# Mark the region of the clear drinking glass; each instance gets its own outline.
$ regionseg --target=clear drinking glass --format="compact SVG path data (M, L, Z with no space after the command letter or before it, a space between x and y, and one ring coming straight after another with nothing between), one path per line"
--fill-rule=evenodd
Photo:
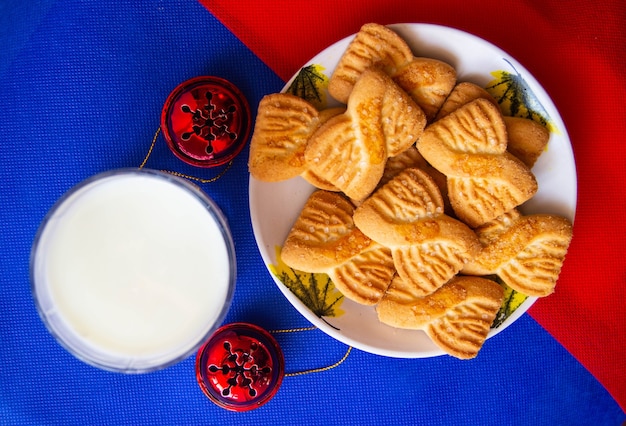
M236 261L233 240L225 217L215 202L190 182L167 173L145 169L121 169L103 173L88 179L68 191L53 207L44 219L35 237L31 253L30 268L32 291L40 316L50 332L66 350L82 361L105 370L127 373L143 373L163 368L186 358L195 352L221 324L229 308L234 291L236 276Z

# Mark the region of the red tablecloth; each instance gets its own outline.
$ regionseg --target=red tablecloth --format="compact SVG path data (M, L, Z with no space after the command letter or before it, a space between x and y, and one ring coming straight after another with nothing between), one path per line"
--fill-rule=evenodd
M626 317L621 293L626 287L623 259L626 254L626 198L621 184L626 182L626 113L623 105L626 99L626 3L616 0L600 2L584 1L519 1L515 2L447 0L432 2L390 0L383 5L377 1L361 1L357 3L323 1L292 3L286 2L203 0L203 4L284 80L288 80L309 59L332 43L355 32L366 22L385 24L404 22L434 23L458 28L482 37L505 50L528 68L549 93L563 117L573 145L578 175L578 201L573 241L555 294L535 304L529 313L599 379L622 405L626 407Z

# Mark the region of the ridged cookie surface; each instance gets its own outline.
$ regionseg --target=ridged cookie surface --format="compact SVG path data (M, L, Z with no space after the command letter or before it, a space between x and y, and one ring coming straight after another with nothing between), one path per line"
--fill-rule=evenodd
M428 122L433 121L436 115L456 84L456 70L447 63L431 58L415 57L391 76L395 82L408 93L417 104L422 108L426 115Z
M384 172L378 186L382 186L398 174L408 168L418 168L426 172L435 182L442 196L444 204L444 212L449 215L453 214L447 195L447 181L446 176L430 165L419 152L414 144L408 149L400 154L389 158L386 164Z
M338 192L340 190L331 183L317 175L311 170L307 167L305 171L301 175L304 179L312 185L319 189ZM332 118L345 112L345 108L341 107L334 108L325 109L319 112L319 125L322 125Z
M459 82L453 89L436 115L436 120L440 119L444 117L464 105L474 100L482 98L491 102L495 105L497 105L497 101L483 88L471 82Z
M335 187L354 200L362 200L372 192L381 178L388 157L398 154L409 148L422 133L426 123L423 112L384 72L374 69L368 69L361 74L350 96L345 113L333 117L321 126L311 137L305 151L305 160L310 171L319 178Z
M404 40L395 32L383 25L373 23L369 23L362 26L342 56L330 79L328 90L330 95L342 103L347 103L349 97L356 82L365 70L372 67L380 68L389 75L393 75L400 66L413 60L413 53Z
M347 298L364 305L374 305L378 303L388 288L395 273L395 269L391 252L388 248L377 244L372 244L367 249L340 265L330 269L326 272L337 289Z
M294 95L282 93L277 93L264 96L259 104L255 126L251 139L248 166L251 175L260 180L270 182L286 180L299 175L306 170L304 155L307 143L312 134L320 126L318 110L308 102Z
M553 292L563 264L572 236L572 226L568 220L559 216L543 214L524 216L513 210L480 227L475 230L483 246L482 251L462 269L464 274L483 275L496 274L510 287L529 296L547 296Z
M503 116L503 120L505 124L507 136L507 150L531 168L544 151L549 140L550 134L547 128L541 124L526 118L519 117ZM462 82L457 84L446 100L437 114L436 119L437 120L442 118L466 104L474 100L482 98L487 100L497 106L497 101L484 89L477 85L469 82Z
M413 293L420 295L430 294L454 276L480 249L480 244L475 234L467 225L444 214L442 197L433 179L421 169L405 169L358 206L354 214L354 222L361 231L373 240L391 249L394 262L397 272L408 284L414 286Z
M385 295L376 308L380 321L394 327L424 330L435 344L450 355L462 359L467 359L475 357L483 345L502 302L504 291L500 285L490 280L478 277L456 276L435 292L427 296L421 297L413 292L413 287L400 277L396 275Z
M465 105L443 118L428 126L417 144L418 150L431 165L446 175L448 186L448 197L457 217L472 227L478 226L521 204L531 198L537 192L537 183L534 176L523 162L507 152L507 139L506 128L499 110L490 102L484 99L477 99Z
M338 290L342 292L344 296L361 304L372 305L378 302L388 287L395 272L390 250L374 242L355 227L352 218L354 206L339 193L317 190L310 196L287 237L281 252L282 261L293 269L306 272L328 274Z
M354 210L353 204L339 193L317 190L309 197L286 239L281 252L281 259L290 267L301 271L314 273L325 272L329 269L340 265L370 247L374 242L356 228L352 218Z

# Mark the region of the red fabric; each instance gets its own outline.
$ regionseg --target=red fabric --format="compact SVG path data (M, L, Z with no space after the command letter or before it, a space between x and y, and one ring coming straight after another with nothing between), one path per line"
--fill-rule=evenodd
M506 2L497 1L469 2L462 0L441 0L436 2L388 1L363 0L357 3L345 3L319 0L314 2L201 0L204 5L285 81L296 72L302 64L328 45L358 30L363 23L425 22L455 27L475 34L501 47L527 67L546 89L560 111L571 138L577 163L579 196L573 239L555 294L540 300L528 312L595 376L625 409L626 402L626 316L623 304L626 276L622 258L626 251L626 199L621 185L626 181L626 120L624 115L626 54L626 4L623 0L562 2L557 0Z

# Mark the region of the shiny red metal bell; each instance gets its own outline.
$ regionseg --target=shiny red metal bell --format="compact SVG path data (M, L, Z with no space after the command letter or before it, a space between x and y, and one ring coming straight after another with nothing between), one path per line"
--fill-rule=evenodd
M219 406L232 411L248 411L259 407L268 402L276 393L282 382L284 375L284 358L281 350L273 336L260 327L246 323L232 323L219 328L199 351L196 358L196 378L204 394Z
M233 159L244 147L249 135L251 123L249 104L238 88L225 79L211 76L201 76L184 82L177 86L167 98L161 116L161 129L168 146L177 157L188 164L200 167L210 167L222 165Z

